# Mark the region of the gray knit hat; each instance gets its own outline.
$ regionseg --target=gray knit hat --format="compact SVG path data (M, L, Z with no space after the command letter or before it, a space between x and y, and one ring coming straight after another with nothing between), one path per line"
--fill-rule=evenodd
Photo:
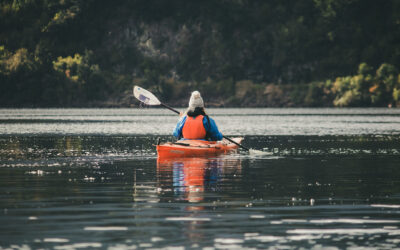
M199 91L195 91L193 92L192 92L189 103L189 110L194 111L196 107L204 107L204 103Z

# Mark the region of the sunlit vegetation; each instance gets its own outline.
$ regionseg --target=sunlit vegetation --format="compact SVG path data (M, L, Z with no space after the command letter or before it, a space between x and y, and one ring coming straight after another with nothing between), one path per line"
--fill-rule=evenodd
M375 75L373 72L371 67L364 63L359 66L358 74L353 76L341 77L336 78L335 82L333 83L332 90L336 97L333 103L336 106L390 106L398 104L399 100L397 94L400 86L399 77L397 70L393 65L387 64L383 64L377 69Z

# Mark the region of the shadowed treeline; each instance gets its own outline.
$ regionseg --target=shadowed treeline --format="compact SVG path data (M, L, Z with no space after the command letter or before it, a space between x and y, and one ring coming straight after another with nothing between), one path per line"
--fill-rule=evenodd
M134 102L131 97L132 85L137 84L149 89L169 103L179 106L185 105L191 91L197 89L203 92L209 106L399 106L400 92L400 77L398 72L400 61L399 41L400 35L400 5L399 1L347 0L254 1L238 0L174 1L152 0L115 1L95 0L3 0L0 4L0 107L131 106Z

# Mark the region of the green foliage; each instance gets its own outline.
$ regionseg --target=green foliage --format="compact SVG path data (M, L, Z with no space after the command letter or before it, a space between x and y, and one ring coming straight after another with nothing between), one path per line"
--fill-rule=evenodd
M332 90L336 97L333 103L336 106L366 106L370 105L370 97L369 90L371 85L372 77L369 73L371 72L371 68L365 63L360 63L358 70L358 74L354 76L340 77L336 78L335 82L333 83Z
M228 98L234 95L235 95L235 83L233 79L229 79L218 81L213 81L210 78L203 82L200 82L195 88L204 93L207 93L206 100L212 101L213 100L221 98Z
M0 46L0 72L3 74L7 74L7 61L10 56L10 52L6 50L4 46Z
M399 102L400 100L400 89L394 88L393 91L393 99L395 102Z
M372 67L369 66L365 63L361 63L358 68L358 75L370 75L372 72Z
M53 66L54 70L64 73L65 73L66 77L69 78L74 81L78 82L79 78L78 73L78 67L87 67L87 65L83 65L82 62L82 58L79 54L75 54L74 57L69 56L65 58L61 57L61 56L56 59L58 60L53 62Z
M369 0L301 0L292 2L280 1L219 1L214 0L194 1L173 0L169 1L147 0L122 1L90 0L2 0L0 4L0 74L2 98L0 105L45 106L91 105L100 100L114 99L130 91L133 80L139 80L144 87L154 90L168 100L183 98L195 88L208 93L211 100L242 105L241 98L247 98L244 103L250 104L250 98L256 98L258 104L318 106L322 105L351 106L384 106L398 102L399 81L397 68L400 63L400 52L397 42L400 38L399 22L400 18L400 4L395 0L381 1ZM326 79L333 79L337 76L342 76L333 81L332 86L327 86ZM353 71L359 65L357 74L353 76Z
M76 82L79 82L83 84L88 80L91 74L95 74L100 72L99 66L96 64L91 64L90 59L93 53L92 51L85 51L84 57L79 54L75 54L74 57L68 56L64 58L58 56L57 61L53 61L53 66L54 70L60 72L65 73L66 77Z
M314 0L314 2L316 6L321 12L323 17L328 18L332 18L336 16L336 13L334 9L334 4L340 1L330 0Z
M2 73L5 74L10 74L17 73L23 71L28 72L34 70L35 66L35 62L31 55L28 52L26 48L23 48L19 49L13 54L8 51L3 47L5 46L1 46L0 49L0 68Z
M309 88L309 84L295 84L297 85L293 85L292 89L290 89L290 100L292 101L292 105L290 106L302 106L306 103L305 99Z
M332 90L336 97L334 101L334 106L384 106L391 105L398 100L398 95L397 91L398 81L397 70L393 65L387 64L383 64L379 67L374 76L371 75L372 68L363 62L359 67L358 74L354 76L340 77L337 78L333 85Z
M325 95L324 94L324 88L325 84L322 82L314 82L309 84L309 88L308 89L307 94L304 99L304 104L307 106L317 107L320 106L324 106L325 101L324 100Z
M392 65L384 63L378 69L376 73L377 80L381 82L385 87L387 91L389 91L394 87L396 86L397 80L397 69Z
M46 88L42 78L43 76L43 69L41 63L37 60L34 57L25 47L17 50L13 53L9 51L3 46L0 49L0 78L2 79L2 83L0 86L0 105L5 105L20 106L28 103L32 105L34 103L45 102L41 97L41 92Z
M380 66L376 72L376 76L375 78L374 85L371 89L371 97L373 105L383 106L390 105L397 100L392 98L397 97L396 89L398 81L397 72L397 68L392 65L385 63Z
M104 98L106 95L105 91L109 90L106 83L106 79L100 69L99 65L93 64L92 60L93 56L93 52L86 50L84 55L75 54L74 57L69 56L65 57L58 57L56 61L53 62L53 66L54 70L61 73L65 75L65 77L75 83L79 84L82 91L85 99L90 100L94 100ZM117 86L124 83L122 75L119 80L117 78Z

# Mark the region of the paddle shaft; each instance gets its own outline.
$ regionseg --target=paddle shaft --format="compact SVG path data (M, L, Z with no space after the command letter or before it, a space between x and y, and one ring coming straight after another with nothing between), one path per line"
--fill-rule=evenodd
M160 105L178 114L180 114L180 112L173 108L163 103L160 103Z
M238 146L248 151L250 151L250 149L246 147L245 147L242 145L229 138L225 136L222 137L224 138L232 143L236 144Z
M250 150L249 148L245 147L242 145L229 138L225 136L222 137L224 138L232 143L233 143L238 146L248 151ZM180 114L180 112L173 108L163 103L160 104L160 105L178 114Z

